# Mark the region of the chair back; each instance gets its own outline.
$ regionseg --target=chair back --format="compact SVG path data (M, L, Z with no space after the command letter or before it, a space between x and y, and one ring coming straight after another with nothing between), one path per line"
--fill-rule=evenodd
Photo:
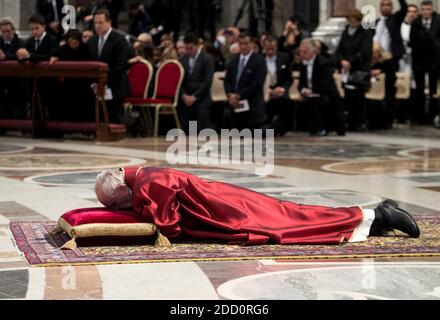
M131 89L131 97L138 98L147 99L150 86L153 76L153 67L150 62L146 60L142 60L132 65L128 72L128 77Z
M295 71L293 72L292 73L293 79L293 83L289 90L289 98L294 101L296 101L300 100L301 96L301 94L299 91L299 84L300 80L299 79L300 75L299 72Z
M226 73L224 72L215 72L213 78L213 82L211 88L211 97L213 102L223 102L228 101L228 98L225 91L224 86L224 81Z
M381 74L375 78L375 81L372 81L372 84L370 89L366 94L366 98L370 100L384 100L386 96L385 83L385 81L386 75L383 73Z
M184 69L180 62L176 60L169 60L162 64L157 72L156 77L154 96L155 99L168 99L173 100L175 105L177 105L180 90L184 79L185 73Z
M411 74L408 72L397 72L396 75L397 78L396 83L396 90L397 88L396 95L396 99L403 100L407 100L410 98L411 94Z

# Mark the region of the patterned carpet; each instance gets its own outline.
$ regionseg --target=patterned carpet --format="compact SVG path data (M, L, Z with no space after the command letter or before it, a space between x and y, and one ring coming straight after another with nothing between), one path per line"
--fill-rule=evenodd
M330 246L316 245L304 245L284 246L276 245L254 246L241 246L205 243L193 243L177 244L167 248L156 248L151 245L123 246L81 247L73 251L59 249L69 238L64 234L49 237L49 233L57 226L55 222L12 222L10 227L16 243L26 259L31 266L93 265L104 264L139 263L198 261L223 261L269 259L323 259L346 258L379 257L407 257L440 256L440 217L428 216L419 216L418 220L422 234L419 239L410 239L400 234L393 234L378 238L370 238L367 242L361 243Z

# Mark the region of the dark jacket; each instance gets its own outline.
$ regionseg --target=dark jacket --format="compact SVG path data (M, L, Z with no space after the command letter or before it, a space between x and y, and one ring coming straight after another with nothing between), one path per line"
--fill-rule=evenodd
M0 49L4 52L6 56L6 60L17 60L16 54L17 50L21 48L21 41L17 35L15 34L10 44L6 44L3 38L0 37Z
M282 52L278 52L276 60L277 82L273 87L274 88L279 87L283 87L286 91L286 97L288 96L288 92L293 82L292 70L290 60L288 54Z
M215 68L213 57L202 51L196 61L192 74L190 74L190 68L189 64L190 58L188 55L184 56L180 60L185 70L185 78L182 87L182 94L193 95L197 98L196 104L198 108L209 108L212 102L211 99L210 91L213 79Z
M423 24L421 16L413 22L410 37L410 46L412 49L413 64L414 68L425 68L430 70L434 70L440 68L440 16L434 12L430 30L426 30Z
M52 4L52 0L37 0L36 7L36 12L40 14L44 17L47 24L49 24L55 21L55 16ZM63 17L62 10L63 6L65 5L64 0L57 0L56 3L57 3L57 7L58 21L62 22L61 21Z
M108 85L111 89L115 100L120 100L130 95L130 88L127 73L127 63L129 58L130 52L128 44L124 37L120 34L112 30L103 48L100 59L98 56L98 50L99 36L95 35L89 42L89 53L92 60L104 62L108 64L109 68L108 81Z
M407 0L399 0L400 5L401 9L397 12L389 16L386 22L386 25L390 35L391 41L391 52L395 60L399 60L403 56L405 52L405 47L402 39L401 32L401 26L406 16L408 8Z
M267 73L267 69L266 62L263 56L253 53L248 62L237 85L236 80L238 74L240 59L240 55L233 57L228 65L227 71L224 84L226 93L238 93L240 96L240 100L248 100L250 107L249 118L251 123L257 124L264 121L265 117L264 89L264 85Z
M28 39L25 46L28 51L30 55L29 61L37 63L43 61L48 61L55 53L58 48L59 43L56 37L50 33L46 33L46 35L41 43L38 48L38 50L35 50L35 38L32 37Z
M351 71L356 71L360 70L369 72L372 56L372 50L373 42L372 37L372 33L369 29L358 28L356 32L351 36L348 34L348 26L343 33L339 44L335 54L335 59L337 68L341 68L341 60L348 60L352 65Z
M334 78L333 77L333 69L331 61L323 56L318 54L315 59L313 67L312 79L312 83L313 93L321 95L322 98L333 98L333 94L337 94L337 90ZM307 66L301 63L299 90L301 91L306 88L308 88Z
M86 45L82 43L81 44L76 51L66 44L61 47L56 51L55 56L59 58L62 61L85 61L90 60L90 54L87 45Z

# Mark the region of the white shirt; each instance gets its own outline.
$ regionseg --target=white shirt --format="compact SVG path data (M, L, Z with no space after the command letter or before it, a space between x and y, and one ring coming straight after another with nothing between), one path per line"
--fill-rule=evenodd
M104 48L105 44L108 39L109 36L112 31L112 28L110 28L107 33L102 36L101 35L99 36L98 47L98 55L101 56L103 48Z
M410 40L411 24L410 24L403 22L401 26L401 35L403 40L405 44L407 44L411 41Z
M426 19L422 18L422 22L423 26L427 28L428 29L432 28L431 27L432 22L432 18Z
M307 66L307 75L308 89L314 90L313 89L313 73L314 63L316 59L316 54L311 60L307 61L303 61L303 64Z
M385 17L381 17L376 27L376 33L373 40L375 44L379 44L383 50L387 52L391 52L391 39L389 31L386 25L387 18Z
M192 57L192 56L189 57L189 61L190 73L192 73L195 65L200 55L202 49L200 48L197 53L196 56Z
M240 65L242 62L244 58L244 65L243 67L245 68L249 60L253 53L253 51L252 51L246 55L241 54L240 57Z
M36 51L41 45L42 43L47 34L47 32L44 32L42 36L38 38L35 38L35 49ZM38 48L37 47L37 41L39 42L38 44Z
M266 61L267 67L269 74L276 74L277 70L276 65L277 57L275 56L271 57L266 57Z

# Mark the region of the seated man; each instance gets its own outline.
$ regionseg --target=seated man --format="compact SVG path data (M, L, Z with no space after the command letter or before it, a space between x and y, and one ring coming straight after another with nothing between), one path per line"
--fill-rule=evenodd
M187 173L167 168L142 167L132 167L113 172L107 171L102 173L97 177L96 192L99 201L107 207L115 209L131 209L136 213L144 217L146 222L155 224L163 235L167 237L173 242L198 239L226 241L230 244L259 245L270 243L287 244L340 244L347 241L352 242L365 241L368 236L381 236L386 231L397 229L416 239L420 234L419 227L410 214L399 208L397 204L389 200L382 203L374 210L357 207L345 208L333 208L318 206L307 206L281 200L226 183L206 181Z

